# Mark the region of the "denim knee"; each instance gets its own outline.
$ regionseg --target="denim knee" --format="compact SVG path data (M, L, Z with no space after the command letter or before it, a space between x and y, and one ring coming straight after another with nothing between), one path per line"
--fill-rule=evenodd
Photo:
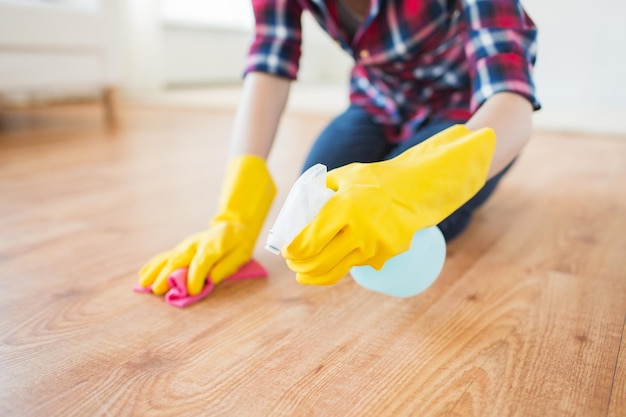
M470 222L474 212L490 198L502 178L514 163L514 160L500 172L485 183L485 184L478 193L440 223L438 225L446 240L449 241L453 239L466 229Z
M303 171L316 164L321 163L327 166L329 170L354 162L375 162L381 160L391 147L385 137L381 126L374 122L369 114L359 106L351 105L345 112L335 118L320 134L310 150L303 167Z

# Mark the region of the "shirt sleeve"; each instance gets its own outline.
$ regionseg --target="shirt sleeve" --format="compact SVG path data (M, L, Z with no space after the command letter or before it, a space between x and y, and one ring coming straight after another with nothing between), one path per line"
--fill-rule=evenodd
M462 17L465 28L464 32L465 48L472 83L471 112L476 111L488 98L496 93L505 91L520 94L529 100L535 110L541 108L536 96L532 73L536 57L536 43L537 31L535 25L523 9L519 0L460 0Z
M294 80L297 76L301 51L301 24L302 8L297 0L252 0L252 4L255 18L255 28L254 37L247 57L244 75L254 71L267 73Z

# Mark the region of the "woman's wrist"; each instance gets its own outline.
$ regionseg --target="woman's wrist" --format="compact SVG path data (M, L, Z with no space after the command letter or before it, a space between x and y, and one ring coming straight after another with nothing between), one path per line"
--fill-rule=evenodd
M486 127L493 129L496 134L496 148L488 175L488 180L496 175L512 162L522 150L530 138L532 129L532 117L533 111L532 104L523 96L508 92L502 92L494 95L487 100L470 119L466 124L469 129L476 130Z

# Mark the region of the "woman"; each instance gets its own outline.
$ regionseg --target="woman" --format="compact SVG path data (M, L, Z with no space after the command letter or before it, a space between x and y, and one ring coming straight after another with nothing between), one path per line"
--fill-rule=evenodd
M342 278L352 266L368 264L378 268L390 257L407 249L414 231L437 223L448 241L465 229L475 209L487 199L530 137L532 111L539 109L531 73L535 58L536 27L516 0L252 0L256 28L245 71L244 94L237 113L232 140L232 153L221 195L218 214L211 220L209 229L188 238L172 250L156 256L140 271L140 284L161 295L168 290L167 276L176 269L189 266L188 289L191 296L200 292L207 274L218 284L249 260L276 190L265 163L288 97L290 82L296 79L301 43L301 14L308 10L328 34L356 61L351 74L350 107L329 124L313 145L303 168L322 162L331 170L327 185L337 191L312 224L305 228L283 252L289 267L296 272L298 281L307 284L331 284Z

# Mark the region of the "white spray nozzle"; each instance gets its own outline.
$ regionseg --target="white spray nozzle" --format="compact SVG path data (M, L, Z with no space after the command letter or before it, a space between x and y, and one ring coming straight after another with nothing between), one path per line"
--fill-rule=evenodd
M265 247L270 252L277 254L296 237L303 228L311 222L324 205L332 196L334 192L326 187L326 179L327 169L325 165L316 164L301 175L292 187L282 208L268 236Z

